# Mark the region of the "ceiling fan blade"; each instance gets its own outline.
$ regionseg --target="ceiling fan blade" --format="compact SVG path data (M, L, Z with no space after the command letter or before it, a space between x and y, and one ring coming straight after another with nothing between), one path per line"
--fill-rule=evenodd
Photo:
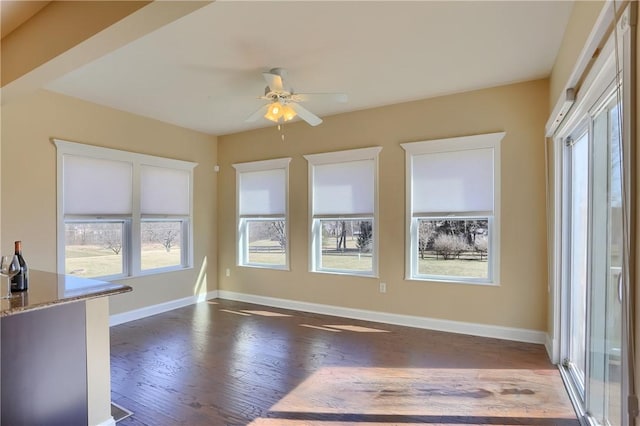
M303 102L313 100L327 100L336 102L345 103L348 101L348 96L343 93L296 93L293 95L297 101Z
M298 116L312 126L316 126L322 123L322 119L317 116L309 111L305 108L298 104L294 102L287 104L289 106L296 112Z
M282 78L280 75L269 72L264 72L263 75L264 79L266 80L267 84L271 91L282 91L284 90L283 85Z
M263 105L263 106L246 118L245 122L251 122L255 121L259 118L260 118L266 114L268 107L268 105Z

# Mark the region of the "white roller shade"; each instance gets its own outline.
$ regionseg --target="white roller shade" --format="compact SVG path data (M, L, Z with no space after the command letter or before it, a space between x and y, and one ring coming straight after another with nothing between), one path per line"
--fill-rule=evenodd
M188 215L190 211L190 171L181 169L176 169L161 167L142 165L140 169L140 175L141 187L140 202L141 214L185 215Z
M493 175L493 148L488 148L445 152L429 154L414 155L412 163L412 189L413 213L423 213L476 212L493 211L494 180Z
M375 160L362 160L358 161L315 165L313 173L313 215L374 214L374 204Z
M239 173L239 215L284 215L286 212L286 173L285 169L272 169L270 170L243 172Z
M63 159L64 163L63 186L64 215L121 214L131 214L132 208L132 163L69 155L65 155Z

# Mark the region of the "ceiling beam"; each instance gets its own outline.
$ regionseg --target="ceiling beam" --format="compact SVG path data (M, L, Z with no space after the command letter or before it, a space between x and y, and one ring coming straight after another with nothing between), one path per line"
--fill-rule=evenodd
M41 88L47 83L67 73L131 42L210 3L209 1L93 1L89 2L67 1L53 1L2 40L1 85L1 100L3 104L17 97Z

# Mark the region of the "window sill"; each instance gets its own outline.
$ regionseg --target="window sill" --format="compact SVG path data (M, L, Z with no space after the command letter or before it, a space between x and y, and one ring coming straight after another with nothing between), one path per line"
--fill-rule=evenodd
M284 271L290 271L290 269L288 265L273 265L253 264L241 264L236 266L241 267L249 268L262 269L273 270Z
M413 276L405 277L405 281L410 281L429 282L450 284L459 285L472 285L477 286L496 287L500 287L500 284L496 282L482 281L471 280L457 279L450 279L443 277L428 276L420 277Z
M371 278L378 279L379 277L378 275L371 272L358 272L354 271L332 270L329 269L325 270L311 270L308 272L315 273L326 274L337 275L350 276L367 278Z
M156 275L160 275L173 272L177 272L191 270L194 268L191 266L184 267L180 266L175 267L170 267L164 268L145 271L142 271L134 275L121 276L99 277L95 277L90 279L95 279L107 281L124 281L132 279Z

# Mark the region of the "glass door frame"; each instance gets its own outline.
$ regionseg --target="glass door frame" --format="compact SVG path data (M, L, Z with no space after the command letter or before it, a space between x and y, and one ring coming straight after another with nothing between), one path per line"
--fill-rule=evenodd
M592 164L592 125L589 119L585 118L572 128L570 133L561 139L563 147L563 167L562 184L563 190L562 245L561 256L563 260L562 277L562 282L567 284L561 287L562 314L560 319L561 335L566 337L561 340L560 356L561 364L564 369L565 379L571 383L572 399L576 399L582 406L586 406L587 384L587 370L590 360L586 349L589 345L588 337L590 333L589 318L591 302L590 297L591 253L589 249L593 238L590 231L592 218L591 205L592 176L590 172ZM574 228L572 217L572 203L574 199L574 189L572 185L574 142L582 140L586 135L587 148L587 201L587 216L586 220L587 234L584 242L586 251L585 269L584 273L585 285L584 337L582 342L584 346L584 370L580 371L571 361L572 346L573 302L572 297L573 267L572 232Z
M567 275L566 254L567 237L566 232L566 206L564 202L567 196L565 187L567 168L564 141L587 121L591 129L595 114L599 112L619 84L622 90L617 91L623 112L622 126L623 174L623 210L626 217L624 227L624 258L633 260L635 235L634 219L630 213L634 211L632 204L635 199L635 182L631 180L631 168L635 166L631 139L632 119L636 113L631 94L635 87L632 77L635 72L635 63L630 60L636 57L630 54L635 47L635 27L630 27L630 9L638 6L631 4L620 16L616 28L602 48L599 56L580 85L575 103L560 125L555 129L551 140L553 172L552 188L554 194L551 200L553 223L550 237L551 245L550 249L551 261L549 294L553 302L552 326L547 347L553 362L558 363L574 406L583 424L597 424L594 418L587 416L589 404L589 378L587 373L584 393L574 386L565 368L561 368L562 360L566 355L567 335L567 309L563 303L568 295L565 280ZM633 383L629 367L629 331L631 327L632 309L625 300L622 307L622 376L620 405L622 424L632 424L634 415L629 415L629 396ZM633 264L627 260L623 264L624 296L633 304L634 298L631 284L635 282ZM587 357L591 344L587 342L586 347ZM587 358L586 364L588 369L591 361ZM621 74L616 73L619 64Z

